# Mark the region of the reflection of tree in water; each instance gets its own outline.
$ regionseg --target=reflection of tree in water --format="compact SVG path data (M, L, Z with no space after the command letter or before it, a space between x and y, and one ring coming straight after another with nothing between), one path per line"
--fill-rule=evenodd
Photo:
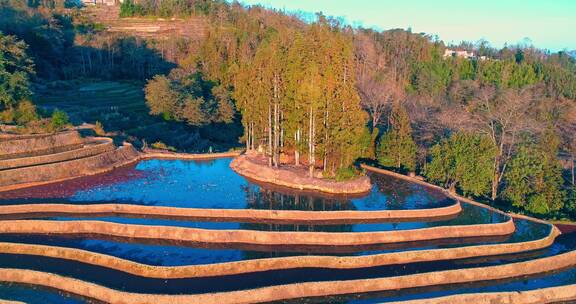
M324 225L314 224L280 223L240 223L240 229L250 230L269 231L283 232L284 231L307 232L353 232L353 224L340 224Z
M507 216L482 207L464 203L462 203L462 211L459 216L453 219L446 221L431 222L427 223L430 227L446 226L463 225L482 224L499 223L504 222L508 220Z
M247 209L287 210L316 211L326 211L355 210L356 208L349 199L323 197L296 191L285 191L273 190L260 186L252 184L248 184L244 189L246 195ZM266 231L289 231L312 232L349 232L353 231L353 224L321 225L278 223L240 223L240 229L244 229ZM269 252L263 251L244 251L244 255L246 259L286 256L303 255L299 253L274 252L273 249Z
M252 184L249 184L243 188L246 194L247 209L291 210L314 211L328 211L351 210L355 210L356 208L349 199L341 198L332 198L316 196L309 194L300 193L296 191L286 192L280 192L277 190L272 190Z
M511 242L523 242L541 239L547 236L550 232L551 228L547 225L540 223L528 220L522 219L516 219L515 222L516 229L513 235L509 240Z
M203 167L210 168L214 166L214 165L219 159L202 159L198 160L194 160L193 163L195 166L199 167Z
M404 203L407 197L413 194L414 190L411 188L412 184L400 180L395 178L391 178L386 176L371 174L370 176L371 180L377 187L379 191L384 194L388 197L387 204L389 209L402 209Z
M388 198L387 203L387 209L393 210L408 209L406 204L410 198L415 198L417 201L417 205L430 207L430 203L443 202L446 200L446 196L442 193L416 184L399 179L379 174L369 174L372 183L376 185L380 193L384 194Z
M353 294L354 295L332 295L319 297L302 299L302 298L284 300L273 303L280 304L324 304L328 303L333 304L341 304L354 303L354 300L358 300L357 295Z
M287 251L275 249L271 247L270 250L260 250L256 251L252 250L243 250L242 252L243 260L257 259L270 258L282 257L303 256L313 255L316 256L353 256L357 254L357 253L348 252L344 253L324 252L326 253L319 252L318 250L310 251L305 248L302 248L296 252L291 251Z

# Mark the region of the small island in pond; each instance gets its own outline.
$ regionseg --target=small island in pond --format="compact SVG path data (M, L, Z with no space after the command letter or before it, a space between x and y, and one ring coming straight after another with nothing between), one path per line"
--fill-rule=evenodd
M356 194L369 192L371 188L371 184L370 179L366 176L360 176L344 181L340 181L333 179L325 179L318 176L311 177L308 170L301 166L289 165L282 165L278 167L272 167L268 165L268 159L264 156L253 151L247 153L237 157L231 162L230 167L239 174L253 180L302 190L312 190L335 194Z

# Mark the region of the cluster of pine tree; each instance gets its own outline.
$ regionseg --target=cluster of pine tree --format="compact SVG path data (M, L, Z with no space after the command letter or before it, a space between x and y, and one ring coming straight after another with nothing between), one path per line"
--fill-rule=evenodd
M325 174L332 176L340 169L349 167L355 159L362 155L367 147L362 143L367 116L360 106L360 100L355 88L355 82L351 34L342 30L339 26L320 16L318 21L301 32L294 32L289 35L270 31L256 50L254 58L243 63L235 74L233 95L241 112L244 126L246 147L251 150L260 145L266 145L272 164L278 166L280 153L294 153L294 164L308 163L311 175L316 166L323 168Z
M323 176L340 178L348 172L353 162L367 151L369 134L365 126L368 116L361 106L356 84L352 29L344 27L335 20L319 15L314 23L307 25L298 19L256 8L248 10L238 6L232 7L224 21L217 19L199 53L190 55L182 70L199 71L214 83L214 89L224 95L228 92L241 116L244 129L243 140L247 149L261 149L269 156L270 165L279 166L281 153L289 161L297 165L307 165L312 176L316 168L321 168ZM192 101L178 102L182 97L158 93L163 90L159 86L172 86L166 78L158 77L149 82L146 89L148 102L153 114L175 113L180 104L189 105ZM261 13L261 20L254 17ZM168 108L157 107L161 103ZM200 101L197 107L204 107ZM174 104L166 104L169 99ZM155 104L154 99L162 101Z
M177 68L167 77L159 74L149 81L145 89L146 97L146 101L150 109L150 113L154 115L161 115L166 120L174 120L185 121L189 124L195 126L201 126L213 123L232 123L235 115L235 111L234 106L227 93L220 90L220 87L215 87L213 83L204 79L201 73L187 74L180 74Z

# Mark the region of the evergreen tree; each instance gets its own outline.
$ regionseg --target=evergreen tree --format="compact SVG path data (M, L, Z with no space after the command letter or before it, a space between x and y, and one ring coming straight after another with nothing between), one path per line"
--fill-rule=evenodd
M27 46L23 41L19 40L14 36L5 36L0 31L0 111L8 109L13 109L18 103L31 95L29 84L29 79L34 73L34 66L31 60L26 53Z
M175 70L169 77L158 75L149 80L145 88L145 94L146 102L150 110L150 114L156 115L160 115L167 120L172 120L185 121L189 124L195 126L201 126L213 123L231 123L235 114L234 106L227 91L220 86L215 86L213 82L208 81L204 79L202 74L197 72L183 77Z
M405 169L413 172L416 168L416 157L417 147L412 137L412 130L409 117L405 109L400 103L396 103L393 108L390 117L390 123L391 129L381 138L378 150L378 159L380 163L385 166Z
M354 60L351 33L343 32L335 21L319 15L319 21L311 25L302 33L287 34L284 30L266 32L253 57L239 65L233 76L234 90L233 96L242 115L243 124L246 131L244 138L248 149L254 148L254 141L265 145L270 161L270 165L279 166L279 153L294 152L294 162L299 165L304 155L312 177L316 167L321 167L324 175L334 176L340 168L345 168L366 151L363 138L354 135L364 133L367 116L361 107L355 87Z
M547 131L539 144L526 143L520 147L510 164L510 168L506 174L506 187L504 192L504 196L511 201L514 206L522 208L530 212L540 214L545 214L559 210L563 207L564 203L565 194L562 190L563 179L561 174L562 170L560 165L556 157L558 149L559 142L556 136Z
M576 186L571 186L568 192L567 199L565 206L565 211L573 217L575 217L576 215Z
M483 195L489 192L491 184L493 159L496 155L496 148L492 142L488 138L484 136L462 133L457 133L433 147L431 151L432 161L426 166L426 176L433 181L441 183L447 188L453 189L458 188L462 190L465 194L470 194L478 196Z
M145 88L146 103L150 109L150 114L155 115L161 115L165 120L169 120L173 117L173 113L177 107L180 97L178 93L173 90L171 82L167 77L160 75L156 75L153 79L149 80Z

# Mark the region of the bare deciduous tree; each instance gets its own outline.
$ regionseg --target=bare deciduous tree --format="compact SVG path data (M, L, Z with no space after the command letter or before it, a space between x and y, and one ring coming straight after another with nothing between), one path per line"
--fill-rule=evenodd
M386 110L393 102L402 100L404 96L404 92L390 75L383 75L380 79L373 77L365 76L361 76L358 82L359 93L362 98L362 107L370 113L371 117L371 122L373 130L375 130L379 124L382 117Z
M372 127L374 131L388 106L398 93L399 89L395 84L395 80L390 74L386 73L385 58L372 37L367 33L359 33L354 42L357 80L356 85L361 97L362 107L368 111L372 118Z
M458 112L454 110L444 114L443 122L457 129L482 133L489 137L498 150L494 162L494 169L491 193L491 197L494 201L498 196L501 183L508 164L513 155L514 150L519 140L520 134L524 132L531 133L537 129L536 122L531 116L529 112L533 103L537 98L537 90L533 88L527 88L519 90L510 89L499 92L493 87L484 87L477 90L475 97L468 105L463 105Z

